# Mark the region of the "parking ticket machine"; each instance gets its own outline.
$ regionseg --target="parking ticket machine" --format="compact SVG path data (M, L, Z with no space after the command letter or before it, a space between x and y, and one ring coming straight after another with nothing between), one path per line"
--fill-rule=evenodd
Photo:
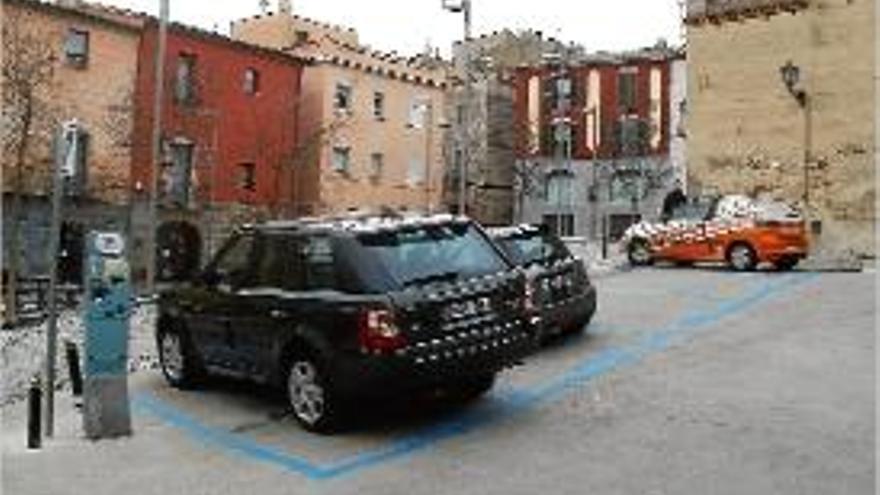
M125 256L125 239L119 232L93 232L88 235L85 275L86 294L84 300L85 349L83 403L84 430L87 437L93 439L123 436L132 434L127 381L129 321L133 306L129 266Z

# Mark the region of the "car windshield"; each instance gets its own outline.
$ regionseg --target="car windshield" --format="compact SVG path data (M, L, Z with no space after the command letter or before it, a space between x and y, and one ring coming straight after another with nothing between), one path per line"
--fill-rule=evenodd
M717 200L709 198L696 198L679 206L673 211L672 220L703 220L711 218L713 214Z
M366 251L366 255L377 261L394 280L398 286L405 287L444 281L451 281L485 275L505 270L507 266L500 255L484 236L471 224L444 224L440 225L427 225L387 232L371 233L358 236L358 241Z
M551 235L538 232L525 232L523 233L498 239L498 243L515 263L522 266L567 258L570 253L562 241Z

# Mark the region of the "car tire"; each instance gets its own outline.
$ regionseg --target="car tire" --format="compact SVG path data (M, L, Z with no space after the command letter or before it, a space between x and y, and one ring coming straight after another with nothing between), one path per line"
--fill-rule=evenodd
M159 364L166 381L173 387L181 389L189 389L196 388L203 383L205 374L200 364L188 333L179 329L168 329L159 332L158 337Z
M302 428L311 432L325 434L333 433L340 429L343 410L342 404L334 390L324 361L314 352L301 351L293 354L287 361L285 367L285 396L292 415Z
M455 390L456 396L464 400L473 400L487 393L494 385L497 373L486 373L464 378L450 387Z
M743 242L734 243L728 250L727 259L730 266L733 270L742 272L754 270L757 265L757 258L755 250L748 244Z
M774 264L775 269L779 271L789 271L793 269L800 261L800 259L796 257L787 257L781 259Z
M629 263L633 266L647 266L652 264L654 260L653 259L650 252L650 246L647 240L639 238L630 241L627 247L627 254Z
M593 317L592 313L590 316L581 319L567 328L565 333L568 335L577 335L581 334L586 333L587 328Z

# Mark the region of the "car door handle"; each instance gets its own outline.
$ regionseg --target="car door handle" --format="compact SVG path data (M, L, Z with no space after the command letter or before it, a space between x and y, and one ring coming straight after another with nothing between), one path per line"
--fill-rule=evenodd
M180 301L179 306L184 309L193 313L197 313L201 312L203 308L201 304L197 304L189 301Z
M274 319L282 319L287 317L290 315L285 311L277 309L272 309L269 313L270 317Z

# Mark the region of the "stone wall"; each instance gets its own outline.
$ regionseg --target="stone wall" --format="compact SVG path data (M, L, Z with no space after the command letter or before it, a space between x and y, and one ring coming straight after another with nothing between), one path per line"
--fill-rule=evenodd
M861 254L874 254L875 210L874 116L875 96L872 80L874 69L874 2L870 0L822 0L811 2L808 8L789 13L690 24L688 28L688 134L689 184L695 190L763 195L792 201L806 208L811 218L821 220L821 233L815 240L816 248L833 252L852 251ZM805 111L782 82L779 68L790 61L801 68L800 88L806 91L811 103ZM804 157L807 142L812 142L812 152L805 182ZM809 204L803 204L805 188L808 192ZM811 132L806 132L808 117L812 120Z

